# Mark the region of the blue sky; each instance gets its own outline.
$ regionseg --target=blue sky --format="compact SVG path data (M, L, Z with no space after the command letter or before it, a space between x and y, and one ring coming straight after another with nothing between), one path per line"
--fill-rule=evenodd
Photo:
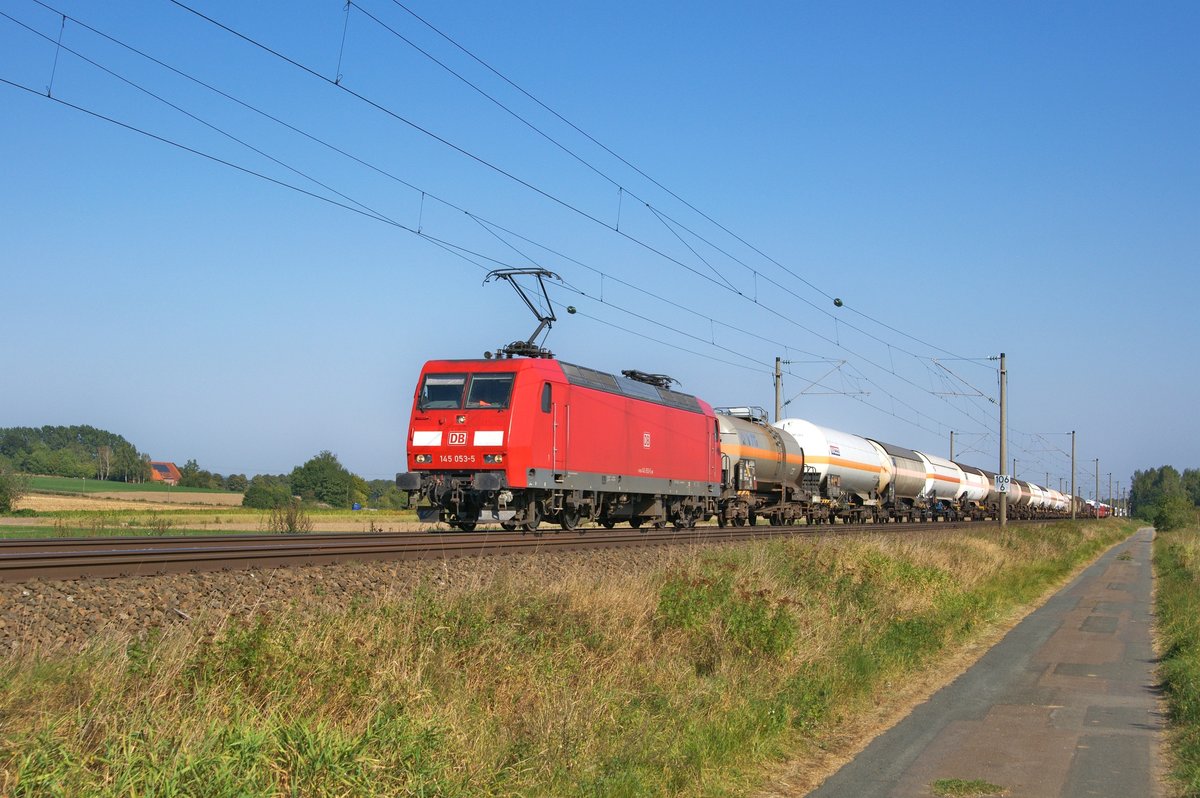
M603 369L666 372L710 403L773 405L773 358L791 360L784 382L790 416L945 455L954 429L957 460L997 467L996 364L983 358L1009 354L1010 452L1023 478L1069 482L1069 430L1077 430L1082 493L1091 495L1092 458L1099 458L1103 491L1144 466L1200 467L1200 423L1196 422L1197 262L1200 251L1200 7L1190 3L762 3L409 3L405 6L576 126L567 125L389 0L324 3L195 3L193 8L310 68L314 77L173 4L10 0L0 10L49 39L0 16L0 77L37 93L0 84L0 195L5 357L0 426L87 423L121 433L150 455L224 472L284 472L325 448L366 478L387 478L401 468L411 392L424 359L473 356L530 333L536 323L505 285L481 284L488 267L540 265L565 278L552 295L562 316L545 343L564 359ZM82 22L360 159L353 161L94 34ZM362 211L355 213L56 103L58 99ZM528 121L521 121L372 20L372 15ZM211 128L55 46L61 43L209 124ZM459 258L431 238L473 253Z

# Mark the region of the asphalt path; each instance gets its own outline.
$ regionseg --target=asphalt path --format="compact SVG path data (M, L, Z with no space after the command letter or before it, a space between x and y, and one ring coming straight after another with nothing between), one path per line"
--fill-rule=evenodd
M1145 528L1109 551L1039 609L1029 615L965 673L911 713L810 794L810 798L914 798L934 795L933 784L943 779L979 780L1001 788L1012 798L1157 797L1165 794L1161 779L1161 744L1165 724L1157 690L1152 635L1152 529Z

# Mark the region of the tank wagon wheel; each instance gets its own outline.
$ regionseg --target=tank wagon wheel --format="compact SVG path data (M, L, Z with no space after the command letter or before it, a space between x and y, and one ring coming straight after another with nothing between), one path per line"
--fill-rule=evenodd
M717 518L716 516L718 527L724 529L727 525L728 521L723 513L718 513Z
M613 529L616 523L614 520L607 518L600 519L600 524L606 529Z
M635 516L630 518L628 522L631 528L635 529L639 529L643 523L643 519Z
M516 522L510 521L501 522L501 527L508 531L515 531L517 527Z
M733 525L737 527L746 526L746 518L739 516L732 519Z
M464 532L470 532L474 531L477 525L476 522L456 522L450 525Z

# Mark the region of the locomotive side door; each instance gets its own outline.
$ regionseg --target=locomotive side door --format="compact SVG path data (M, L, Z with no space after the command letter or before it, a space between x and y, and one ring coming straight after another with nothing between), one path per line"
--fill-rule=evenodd
M551 393L552 419L552 470L557 473L566 471L567 452L569 441L570 407L567 401L567 386L562 384L554 385L546 383Z

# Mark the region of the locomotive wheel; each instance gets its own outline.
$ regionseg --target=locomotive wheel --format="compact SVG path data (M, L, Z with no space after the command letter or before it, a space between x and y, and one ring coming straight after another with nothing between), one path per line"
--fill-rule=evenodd
M526 509L526 520L520 525L524 531L533 532L537 530L541 522L536 502L531 502Z
M576 510L569 510L565 508L560 512L560 525L563 530L568 531L574 531L579 527L580 521L580 513Z

